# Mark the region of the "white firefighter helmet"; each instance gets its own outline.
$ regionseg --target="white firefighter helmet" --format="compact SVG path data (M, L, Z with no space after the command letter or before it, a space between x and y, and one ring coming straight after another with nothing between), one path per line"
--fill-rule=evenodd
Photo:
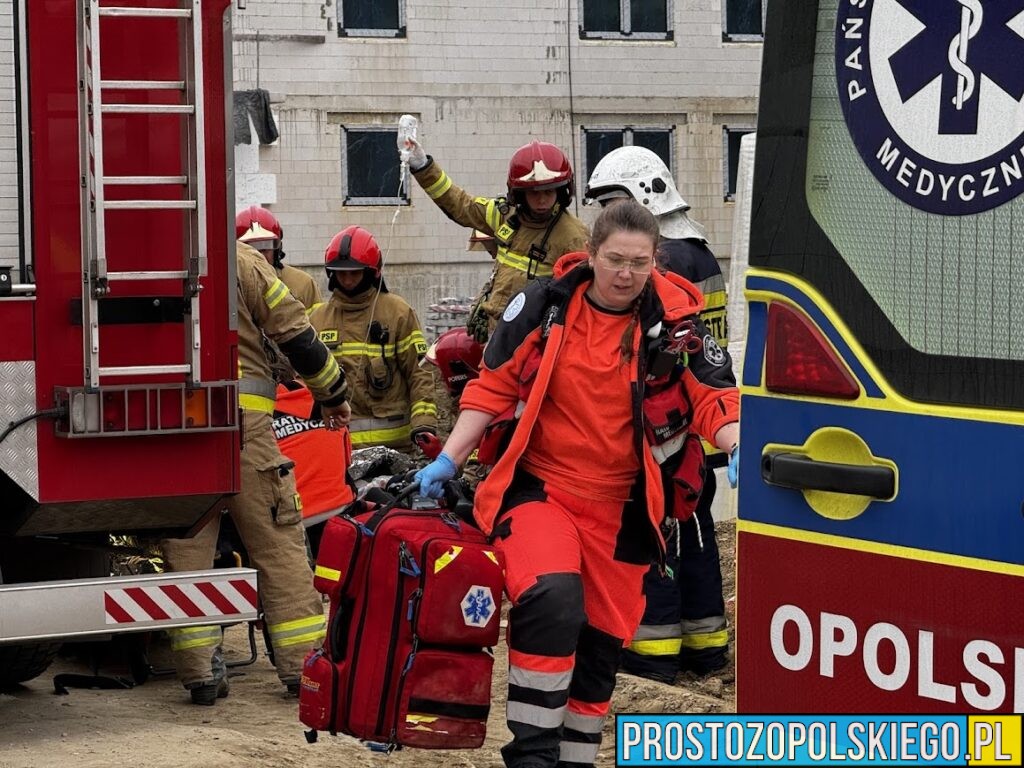
M611 151L601 159L591 173L584 196L589 201L599 201L604 198L621 197L626 193L644 206L657 217L676 211L686 211L690 207L678 192L669 169L657 154L646 148L638 146L624 146Z

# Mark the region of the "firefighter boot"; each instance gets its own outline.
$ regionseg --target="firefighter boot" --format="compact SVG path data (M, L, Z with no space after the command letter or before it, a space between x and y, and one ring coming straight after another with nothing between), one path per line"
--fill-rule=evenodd
M226 666L224 662L221 649L218 647L214 653L212 660L213 681L193 683L186 685L190 693L192 703L198 705L213 706L218 698L227 698L229 691L229 687Z

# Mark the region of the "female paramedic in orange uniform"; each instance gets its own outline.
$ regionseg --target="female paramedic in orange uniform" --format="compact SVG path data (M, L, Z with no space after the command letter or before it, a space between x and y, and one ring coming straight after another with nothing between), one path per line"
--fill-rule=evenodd
M660 232L654 216L633 200L606 207L595 222L589 253L566 254L556 266L554 280L533 282L511 301L486 348L480 378L468 384L461 398L461 413L441 456L417 474L422 493L437 498L490 425L518 409L522 412L506 449L476 493L475 519L506 556L506 590L510 598L508 724L514 739L501 750L508 768L539 768L593 765L599 750L603 721L609 708L621 647L635 632L643 610L642 581L650 562L665 557L659 526L665 513L664 492L691 495L703 472L701 447L692 430L730 453L735 470L739 399L728 356L714 345L704 354L696 341L710 335L697 316L703 305L700 291L682 278L651 273Z

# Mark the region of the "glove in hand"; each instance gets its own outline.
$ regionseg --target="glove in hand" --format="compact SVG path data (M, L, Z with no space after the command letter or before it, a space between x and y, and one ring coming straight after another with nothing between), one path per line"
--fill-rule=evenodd
M420 482L420 495L435 499L443 498L444 492L444 484L455 477L457 468L453 460L445 453L441 452L436 459L425 467L416 472L414 479Z
M738 484L739 460L738 445L733 448L730 454L727 470L727 476L731 488L736 488Z
M466 326L468 335L481 344L485 344L489 337L489 319L486 313L480 304L477 304L471 312Z
M436 436L436 431L430 428L424 427L413 432L412 437L413 443L418 446L427 458L432 460L437 458L441 452L443 445L440 439Z
M401 159L408 162L410 169L415 172L425 167L428 163L428 159L424 149L416 140L411 138L406 140L406 149L401 151Z

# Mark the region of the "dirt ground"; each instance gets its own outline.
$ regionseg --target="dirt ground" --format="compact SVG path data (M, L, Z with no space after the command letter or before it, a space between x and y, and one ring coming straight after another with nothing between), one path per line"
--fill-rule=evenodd
M63 657L40 678L0 693L0 768L49 768L56 765L71 765L77 768L107 768L120 765L144 765L148 768L175 768L179 766L216 766L222 768L265 766L301 766L305 768L359 768L386 764L395 768L422 768L442 764L447 768L502 768L499 750L509 737L503 721L507 663L504 645L496 649L494 697L486 743L480 750L437 752L402 750L385 759L349 737L322 735L316 744L307 744L297 717L297 700L287 698L260 646L260 657L254 665L234 668L229 697L210 708L190 705L185 692L172 677L156 677L130 690L71 690L68 696L53 695L52 675L63 672L91 673L89 664L79 659ZM612 706L615 712L715 713L735 711L733 664L719 674L700 680L681 676L673 686L620 674ZM718 527L730 617L734 603L734 524L725 522ZM247 638L243 626L229 628L226 641L233 659L247 656ZM614 767L613 720L609 719L598 767ZM149 659L156 666L166 662L158 645ZM123 670L108 664L101 671L123 674Z

